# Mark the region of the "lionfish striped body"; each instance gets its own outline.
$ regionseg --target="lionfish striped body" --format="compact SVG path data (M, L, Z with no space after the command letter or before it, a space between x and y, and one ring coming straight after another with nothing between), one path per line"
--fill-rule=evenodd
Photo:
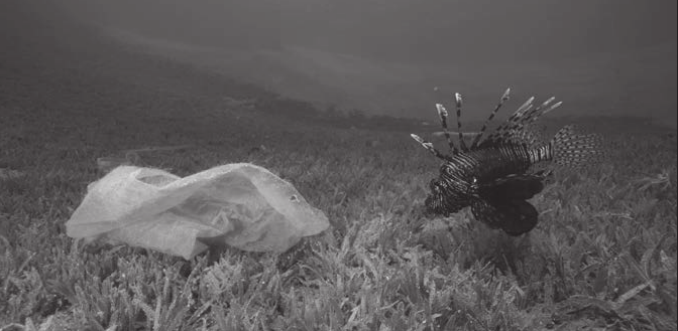
M560 106L560 102L551 104L555 98L550 98L538 107L532 105L534 98L530 98L503 124L490 134L486 139L481 139L487 126L509 96L510 90L508 88L497 105L470 146L466 145L461 128L461 123L458 119L459 149L454 145L447 127L448 112L442 104L436 105L443 129L451 150L451 155L443 155L430 143L413 134L412 137L437 157L445 161L441 167L439 177L431 181L430 186L431 191L425 202L428 212L447 216L470 206L475 217L492 228L499 228L511 235L518 235L531 231L538 223L538 212L527 200L543 190L546 180L552 175L553 167L544 169L541 165L552 165L570 167L578 167L588 163L600 154L600 138L595 135L577 135L571 126L564 127L548 142L541 141L530 129L530 125L543 115ZM455 97L457 109L457 119L461 114L462 97L457 93Z

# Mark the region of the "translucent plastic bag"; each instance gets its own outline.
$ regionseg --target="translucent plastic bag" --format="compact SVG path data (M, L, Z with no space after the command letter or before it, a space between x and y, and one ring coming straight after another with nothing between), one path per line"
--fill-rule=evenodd
M84 238L87 242L98 240L147 248L190 259L213 245L227 245L249 251L262 251L283 252L293 246L303 237L320 233L329 227L328 219L323 212L311 206L307 202L292 185L261 167L245 163L220 166L182 178L159 169L130 166L119 166L102 178L88 186L88 193L66 224L67 234L73 238Z

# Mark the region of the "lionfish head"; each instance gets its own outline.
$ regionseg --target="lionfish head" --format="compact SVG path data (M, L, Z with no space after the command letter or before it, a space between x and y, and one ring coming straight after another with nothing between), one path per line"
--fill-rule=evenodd
M428 212L432 214L448 216L449 214L457 212L467 205L463 202L467 199L461 193L454 190L449 184L447 179L441 178L434 178L429 184L430 189L429 194L425 200L425 205Z

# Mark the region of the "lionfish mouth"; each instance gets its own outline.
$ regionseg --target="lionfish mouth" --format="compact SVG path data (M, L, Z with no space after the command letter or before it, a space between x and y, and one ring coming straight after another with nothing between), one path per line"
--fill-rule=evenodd
M425 215L430 216L439 216L441 215L445 217L449 216L449 215L462 209L462 206L458 206L457 199L453 197L448 197L444 195L441 191L437 193L430 193L427 197L424 202L426 213L425 211Z
M436 214L440 214L442 210L441 205L439 202L441 198L437 198L433 195L428 195L424 203L425 207L425 213L428 217L428 215Z

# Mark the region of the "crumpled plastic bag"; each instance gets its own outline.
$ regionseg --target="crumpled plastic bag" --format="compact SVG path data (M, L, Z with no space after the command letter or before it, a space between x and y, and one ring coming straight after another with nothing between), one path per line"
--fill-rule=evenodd
M130 166L119 166L99 180L89 184L87 194L66 224L67 235L73 238L84 238L87 243L96 240L147 248L189 259L215 245L227 245L248 251L259 251L284 252L296 244L303 237L320 233L329 227L328 219L323 212L309 205L294 186L261 167L247 163L221 165L183 178L159 169Z

